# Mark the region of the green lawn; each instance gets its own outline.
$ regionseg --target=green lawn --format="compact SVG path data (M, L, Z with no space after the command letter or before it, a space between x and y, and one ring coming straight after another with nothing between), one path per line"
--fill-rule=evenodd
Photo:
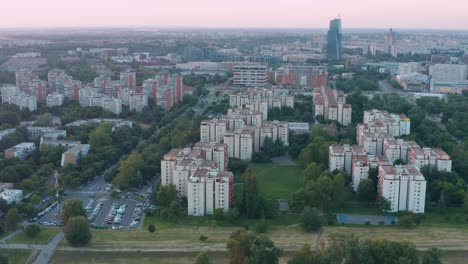
M249 164L249 168L253 170L256 174L260 189L267 199L289 199L292 194L304 185L303 171L298 165L287 166L275 164Z
M29 258L33 252L33 250L25 249L0 249L0 255L4 256L8 258L9 263L22 263L26 263Z
M60 228L45 228L41 227L41 231L39 235L36 237L32 238L28 237L24 231L14 236L7 241L8 243L25 244L47 244L49 240L53 238L56 234L60 232Z

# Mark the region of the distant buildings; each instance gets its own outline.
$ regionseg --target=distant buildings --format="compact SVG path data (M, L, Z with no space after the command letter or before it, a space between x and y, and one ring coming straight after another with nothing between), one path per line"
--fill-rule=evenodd
M227 145L228 153L229 157L237 158L245 160L250 160L253 153L260 151L264 144L265 139L268 137L274 142L278 141L286 146L289 145L289 125L287 122L273 121L265 121L269 109L276 107L282 108L283 106L294 107L294 97L287 95L274 96L270 90L262 89L249 89L246 92L230 96L230 105L237 107L229 109L227 115L218 118L202 121L200 125L200 138L202 142L222 142ZM238 108L239 105L246 108Z
M136 88L136 72L131 70L125 70L127 71L122 71L120 74L120 88L123 89L135 90Z
M245 63L243 64L235 65L233 69L233 85L243 86L258 87L262 87L266 86L267 82L267 67L263 65L255 63Z
M31 111L36 111L37 109L37 100L36 96L27 94L28 93L20 92L19 89L15 86L3 86L5 87L1 87L0 92L1 90L2 103L6 103L13 104L19 106L20 109L27 109Z
M326 66L305 66L289 65L281 67L274 71L274 81L278 84L286 86L299 86L318 87L327 85L328 74Z
M346 95L341 91L335 89L331 89L326 87L319 88L313 88L313 97L314 117L321 115L326 120L336 120L341 124L345 126L349 125L351 123L352 113L352 107L350 104L346 104Z
M53 107L60 106L62 105L64 100L64 95L62 94L55 93L47 95L46 103L47 107Z
M256 112L260 112L262 115L262 120L267 120L268 116L268 111L273 108L278 108L287 107L294 108L294 96L290 95L275 95L271 89L250 88L246 90L246 91L229 96L229 102L230 106L235 107L242 108L244 107Z
M329 30L327 34L327 59L330 61L339 61L343 59L342 42L342 33L341 20L342 19L338 18L330 21L330 26Z
M32 142L24 142L5 150L4 155L5 155L5 159L9 159L13 158L24 159L33 152L35 151L36 147L34 143Z
M429 67L429 72L431 88L431 92L442 93L460 93L464 90L468 90L468 83L467 78L468 70L468 66L463 64L434 64Z

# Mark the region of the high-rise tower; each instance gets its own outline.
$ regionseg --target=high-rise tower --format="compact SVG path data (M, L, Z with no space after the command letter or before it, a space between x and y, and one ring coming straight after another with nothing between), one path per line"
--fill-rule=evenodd
M330 21L330 28L327 35L327 59L331 61L337 61L341 60L343 56L342 53L342 40L341 19L337 18Z

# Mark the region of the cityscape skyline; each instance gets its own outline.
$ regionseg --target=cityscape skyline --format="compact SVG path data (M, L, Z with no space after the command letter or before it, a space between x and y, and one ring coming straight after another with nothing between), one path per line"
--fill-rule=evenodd
M111 1L107 0L98 1L84 0L80 4L71 8L66 2L57 0L46 0L38 2L27 0L2 3L3 14L0 20L0 28L85 27L124 27L141 26L164 27L199 27L236 28L242 27L253 28L327 28L329 19L337 17L341 17L343 21L343 28L388 28L392 27L398 29L451 29L462 30L467 29L468 19L463 12L468 6L467 2L460 0L447 0L443 6L432 7L422 0L410 1L396 0L384 8L372 8L367 0L346 1L340 0L333 0L317 3L301 0L293 0L289 2L287 7L280 5L274 5L264 0L249 2L243 0L237 1L235 5L224 5L212 0L203 0L196 3L180 1L164 2L158 1L138 0L134 1L122 0ZM418 9L422 12L413 12Z

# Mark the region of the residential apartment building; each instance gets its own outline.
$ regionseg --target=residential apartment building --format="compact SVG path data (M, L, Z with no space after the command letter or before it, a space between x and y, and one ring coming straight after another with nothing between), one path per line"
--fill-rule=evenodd
M166 154L161 162L161 184L165 186L172 184L176 187L179 195L187 197L188 203L188 215L201 216L207 214L213 214L215 209L220 208L226 211L232 206L234 192L233 179L233 174L227 171L227 163L228 157L226 145L218 143L210 143L198 142L193 148L175 149Z
M346 104L346 95L341 91L340 91L326 87L322 87L318 88L313 88L313 97L314 117L321 116L327 120L336 120L341 124L345 126L349 125L351 123L352 113L352 107L350 104Z
M37 99L35 95L31 95L23 92L20 92L18 88L15 86L5 86L0 89L2 99L2 103L6 103L13 104L19 106L20 109L28 109L31 111L36 111L37 109Z
M213 214L215 209L222 209L226 212L232 205L234 189L233 186L233 176L232 172L220 171L198 170L188 180L188 198L188 215L199 216L209 215Z
M60 106L62 105L64 100L64 96L63 94L53 93L47 95L46 103L47 107L53 107Z
M129 110L131 111L142 112L144 108L148 107L148 95L145 93L131 93L129 96Z
M435 149L427 148L420 148L419 146L409 147L408 154L408 164L413 165L419 169L420 169L424 166L429 165L435 166L438 170L450 172L452 168L452 162L450 156L446 152L439 148L433 148Z
M425 209L426 181L424 177L418 169L413 165L398 165L394 166L379 166L378 183L378 195L387 199L390 203L390 212L407 211L415 213L424 213Z
M68 150L62 154L61 161L61 166L63 167L69 165L77 165L81 158L86 156L87 155L89 151L91 146L88 144L78 144L78 145Z
M30 154L35 151L36 147L34 143L32 142L24 142L7 149L6 149L4 153L5 159L9 159L13 158L24 159Z
M327 85L327 81L328 77L327 67L323 65L317 66L313 66L305 65L301 66L292 64L281 67L274 71L274 81L278 84L286 86L295 86L318 87Z
M136 72L132 70L125 70L120 73L120 88L123 89L127 89L135 91L136 87Z
M242 63L244 64L235 65L233 69L233 85L243 86L256 87L262 87L266 86L267 82L267 66L255 63Z

